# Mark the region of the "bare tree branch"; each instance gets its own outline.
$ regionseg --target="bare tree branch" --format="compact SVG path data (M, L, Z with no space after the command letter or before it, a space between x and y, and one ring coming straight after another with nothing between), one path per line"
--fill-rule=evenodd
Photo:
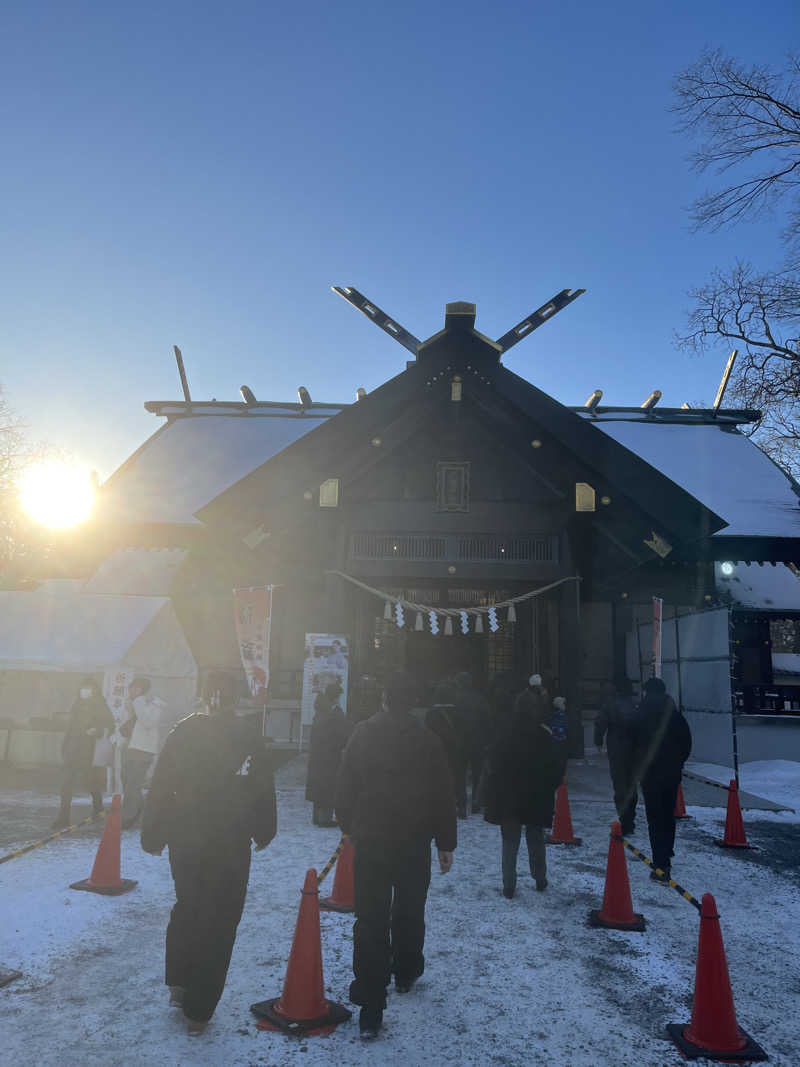
M733 343L740 351L731 382L729 397L742 406L762 411L762 418L752 431L764 449L796 475L800 477L800 277L783 272L759 274L748 264L740 263L727 273L716 271L708 283L689 292L695 305L688 318L687 331L676 338L679 346L702 353L712 349L718 352L721 340Z
M695 168L702 172L710 169L720 174L745 171L740 180L699 197L691 209L695 227L714 229L773 209L782 198L789 197L796 206L792 212L786 236L788 244L798 239L798 209L800 205L800 57L790 56L783 71L776 73L764 66L745 67L718 51L704 53L699 60L676 77L673 84L676 101L672 110L680 116L678 129L700 142L690 158Z

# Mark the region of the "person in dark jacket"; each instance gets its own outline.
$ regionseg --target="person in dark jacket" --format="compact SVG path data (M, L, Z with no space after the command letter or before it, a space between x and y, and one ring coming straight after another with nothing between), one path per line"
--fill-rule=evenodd
M468 745L463 723L459 716L458 695L455 685L451 680L444 680L435 686L432 705L427 712L425 718L425 726L439 737L446 755L451 774L458 817L466 819L466 772Z
M83 786L91 794L94 816L103 811L103 792L105 781L105 768L92 766L96 742L105 735L110 736L116 728L116 722L95 680L88 676L81 682L78 694L71 708L68 726L62 745L63 773L59 815L53 826L54 830L70 826L72 795L76 786Z
M637 710L635 726L637 753L637 765L646 811L653 863L666 873L659 875L653 870L650 878L664 884L671 878L671 859L674 855L675 823L674 810L683 767L690 753L692 740L689 725L668 694L662 679L650 678L645 685L645 695Z
M313 804L312 821L315 826L329 827L336 825L333 817L337 776L343 749L349 735L348 723L338 701L341 691L338 685L329 685L324 692L318 695L316 703L316 713L311 729L309 758L307 774L306 799Z
M438 738L410 714L414 704L413 685L405 673L392 676L382 696L384 710L356 728L344 752L336 795L336 812L340 827L354 842L354 868L355 922L353 934L353 982L350 989L350 1001L361 1006L360 1027L363 1039L376 1038L381 1025L387 986L393 973L397 992L407 992L424 970L424 912L431 873L431 839L435 840L442 875L450 870L457 841L453 786L446 755Z
M636 779L636 765L637 747L635 729L636 710L630 681L625 677L617 682L615 689L604 702L594 724L594 742L597 748L602 750L604 739L606 743L615 804L620 819L623 836L629 836L635 830L635 818L638 795L638 785Z
M549 720L550 714L549 699L535 674L530 680L528 688L516 697L512 714L505 730L496 736L491 747L487 785L486 821L501 826L503 895L509 900L515 896L517 876L517 860L522 830L525 825L530 872L540 892L547 887L544 831L552 825L555 791L563 779L566 763L565 746L554 739Z
M486 700L474 686L472 677L467 671L456 675L454 679L456 706L456 718L461 730L465 772L464 812L466 816L466 777L470 776L471 784L470 810L474 814L481 812L481 784L483 776L486 752L489 709Z
M212 713L192 715L177 724L167 738L158 759L143 814L141 841L144 851L158 856L166 844L177 897L166 932L166 983L171 990L170 1003L182 1007L190 1033L200 1033L212 1015L222 993L246 893L253 840L258 851L266 847L275 835L277 826L274 784L269 757L260 732L260 718L256 725L235 716L235 687L231 677L218 671L210 676L206 689L206 702Z

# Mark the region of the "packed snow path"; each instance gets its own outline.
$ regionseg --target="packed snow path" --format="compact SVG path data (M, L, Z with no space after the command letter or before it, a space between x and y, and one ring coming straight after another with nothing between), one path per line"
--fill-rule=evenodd
M673 891L651 884L647 867L627 856L634 905L649 921L645 934L588 929L585 916L601 902L612 807L592 790L571 795L572 818L584 846L548 848L549 889L537 894L525 870L523 843L517 899L506 901L499 892L499 831L476 816L459 823L460 841L452 874L433 876L427 913L426 973L409 996L390 992L381 1041L365 1048L358 1039L357 1016L328 1037L303 1040L257 1031L249 1003L280 994L305 870L323 865L339 841L337 831L313 828L303 795L301 760L279 772L279 835L266 852L254 855L248 896L224 995L205 1035L188 1038L181 1016L168 1007L163 978L163 936L173 897L167 859L142 854L135 831L123 836L123 875L140 880L137 889L122 898L106 898L71 892L67 884L90 873L99 832L70 836L0 867L0 899L3 915L0 962L25 974L0 992L3 1061L23 1067L118 1067L190 1065L393 1064L523 1065L660 1067L684 1062L664 1033L665 1023L689 1021L698 930L697 912ZM800 815L746 811L747 836L762 852L724 853L712 845L724 822L724 809L688 806L694 819L679 824L674 877L698 897L710 890L717 899L739 1022L767 1049L771 1063L788 1067L800 1062L794 1003L799 980ZM352 917L322 914L322 940L326 984L330 996L346 1004L350 973ZM634 842L648 849L642 806ZM21 809L35 801L19 796Z

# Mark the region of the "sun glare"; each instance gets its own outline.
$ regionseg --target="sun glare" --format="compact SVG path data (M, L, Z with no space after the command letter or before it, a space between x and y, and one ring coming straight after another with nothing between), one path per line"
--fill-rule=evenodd
M21 502L26 513L38 523L54 529L63 529L75 526L90 516L94 501L94 493L88 469L62 462L45 462L32 467L23 478L20 493Z

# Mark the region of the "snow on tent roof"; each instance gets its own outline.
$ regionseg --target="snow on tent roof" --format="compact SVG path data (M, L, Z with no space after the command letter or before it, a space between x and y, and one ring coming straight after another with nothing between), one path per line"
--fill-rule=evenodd
M265 462L326 421L328 414L301 417L213 415L176 418L161 428L115 472L100 490L98 517L117 521L200 525L194 514L228 488Z
M658 470L729 523L713 536L800 537L800 504L789 479L756 445L742 434L710 425L659 424L642 420L630 421L605 421L601 419L592 423L597 430L608 435Z
M0 670L36 670L96 673L121 664L144 632L163 611L173 617L175 627L169 627L170 619L158 627L162 648L153 650L160 657L164 650L167 629L175 629L174 642L176 650L174 677L186 674L185 643L168 599L157 597L98 596L80 593L51 595L40 592L2 591L0 595Z
M137 547L120 549L104 560L82 588L85 593L134 595L141 596L169 596L176 573L186 558L187 552L182 549L150 549Z
M800 611L800 580L791 568L784 564L770 565L735 563L733 571L729 576L722 573L722 563L715 563L715 580L717 590L729 592L735 605L768 611Z

